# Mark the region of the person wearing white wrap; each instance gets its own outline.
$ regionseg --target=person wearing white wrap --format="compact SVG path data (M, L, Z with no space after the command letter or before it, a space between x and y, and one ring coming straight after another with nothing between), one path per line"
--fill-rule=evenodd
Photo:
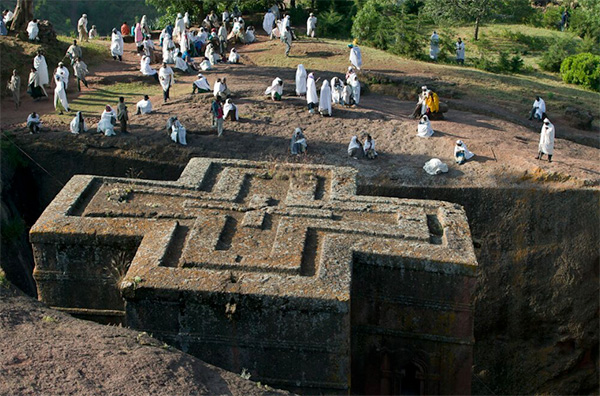
M148 95L144 95L144 98L138 102L137 101L136 108L136 115L144 114L148 114L152 112L152 104L150 100Z
M294 131L290 144L290 151L292 155L296 155L306 153L307 149L307 142L305 136L304 136L301 128L297 127Z
M174 82L174 73L171 67L164 63L163 64L159 71L159 81L163 90L163 99L165 104L169 98L170 100L169 93L170 89Z
M309 37L313 37L314 39L316 29L317 21L317 19L311 11L307 20L307 36Z
M352 97L355 105L358 105L360 101L361 87L361 86L356 73L352 73L349 78L347 82L347 83L352 89Z
M332 116L332 99L331 90L328 79L325 79L322 84L320 93L319 104L319 111L321 115L326 116Z
M227 99L224 104L223 107L223 114L224 112L223 118L226 120L234 121L238 121L239 119L238 109L236 105L235 106L231 100L232 99Z
M239 63L239 59L240 57L235 48L232 48L230 51L228 59L229 64L230 63L235 64Z
M440 38L439 40L439 35L434 31L430 38L430 58L435 61L437 58L440 51L439 44Z
M534 118L538 120L542 120L545 116L546 108L545 102L540 96L536 96L536 99L533 104L532 109L529 116L529 120L532 120Z
M467 160L471 159L474 155L471 151L469 151L466 144L461 140L457 140L456 143L454 150L454 155L456 163L460 165L464 164Z
M270 36L272 32L274 23L276 19L276 18L272 11L269 9L264 16L263 21L263 28L267 35Z
M187 145L186 136L186 130L180 122L176 116L173 116L168 119L167 124L167 131L172 141L173 141L182 145Z
M417 136L426 138L432 136L434 132L431 126L431 123L427 115L423 115L419 121L417 131Z
M265 94L265 95L270 96L272 100L276 101L280 101L282 99L283 89L283 80L278 77L273 80L271 85L266 89Z
M344 85L338 77L333 77L330 84L332 93L332 103L337 104L343 104L342 95L343 95Z
M210 85L207 80L202 74L197 75L198 79L193 83L193 92L191 93L195 94L197 90L198 92L199 93L206 93L211 92L211 88Z
M295 81L296 87L296 92L297 96L301 96L306 94L307 90L307 74L303 64L299 64L296 71Z
M351 157L358 160L358 156L361 152L363 147L362 146L357 136L353 136L347 150L349 157Z
M114 125L116 125L116 113L110 105L106 105L105 109L102 114L99 122L97 126L97 133L104 133L105 136L116 136L114 129Z
M363 145L363 150L364 154L367 159L375 159L378 155L376 151L375 150L375 140L373 139L372 138L370 134L366 134L362 135L364 136L366 135L364 144Z
M317 94L316 86L316 82L314 78L314 74L310 73L307 78L307 84L306 82L307 90L306 98L307 102L307 106L310 114L314 114L314 107L319 104L319 98Z
M28 39L31 41L39 40L38 36L39 32L38 22L37 19L32 19L34 20L30 21L28 25L26 30L28 34Z
M68 112L70 111L69 106L66 95L65 85L62 80L58 74L54 76L56 86L54 92L54 104L55 110L59 110L61 112L58 114L63 114L63 109ZM59 101L62 106L62 108L59 108Z
M158 72L150 66L150 57L149 57L145 55L141 57L140 66L140 70L143 75L147 76L151 76L158 81Z
M65 92L68 88L70 73L66 66L64 66L63 62L59 62L57 67L54 72L54 75L58 75L64 84Z
M548 118L544 118L543 124L540 135L540 139L538 147L538 156L535 158L541 160L544 154L548 155L548 162L552 162L552 158L554 149L555 132L555 128Z
M47 63L45 58L41 50L39 50L36 56L33 61L33 64L38 73L39 81L40 86L49 85L49 76Z
M124 48L124 43L123 38L120 32L114 27L111 34L111 44L110 48L113 59L116 60L122 61L123 52Z
M350 49L350 55L349 59L352 65L358 70L360 70L362 66L362 56L361 51L358 45L352 44L347 45Z
M79 36L79 41L88 41L88 35L87 22L88 24L87 14L83 14L81 18L78 21L77 25Z
M72 121L70 123L70 132L74 134L79 134L85 132L87 132L87 126L81 111L77 111L76 115Z

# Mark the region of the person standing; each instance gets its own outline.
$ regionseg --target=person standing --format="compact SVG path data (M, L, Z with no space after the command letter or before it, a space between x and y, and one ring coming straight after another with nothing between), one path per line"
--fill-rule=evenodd
M34 41L39 40L38 36L39 30L38 23L37 19L32 19L34 20L30 21L28 25L26 30L28 34L28 38L30 41Z
M76 58L73 67L75 76L77 80L77 88L80 93L81 89L80 86L82 81L85 86L87 88L88 88L88 84L85 77L86 77L88 73L88 69L86 64L79 58Z
M317 19L312 12L311 12L308 19L307 20L307 36L310 37L314 38L316 29Z
M218 32L219 48L221 56L225 56L227 45L227 39L228 33L225 24L222 24L219 28Z
M83 14L81 18L78 21L78 26L77 24L79 36L79 41L88 41L88 37L87 22L88 24L87 14Z
M317 94L316 85L317 81L315 81L314 74L310 73L307 78L307 92L306 94L307 106L310 114L314 114L314 109L319 103L319 98Z
M124 48L124 43L122 34L115 28L113 28L111 36L111 54L114 60L122 61L123 52Z
M120 129L121 133L128 133L127 129L128 113L127 107L124 102L124 97L119 97L119 102L117 106L117 119L120 123Z
M64 64L65 63L59 61L58 66L54 72L54 74L59 76L64 84L64 86L65 92L68 89L70 74L69 70L67 68Z
M548 118L544 118L543 125L541 131L539 144L538 149L538 155L536 159L542 160L544 154L548 155L548 162L552 162L552 158L554 149L555 128Z
M159 81L162 87L163 91L163 98L165 104L170 97L169 94L170 88L174 82L174 73L171 67L164 63L163 64L159 71Z
M276 18L271 9L269 9L264 16L263 21L263 29L269 37L271 35L273 28L274 23L276 19Z
M31 68L31 71L28 78L28 88L27 92L32 97L34 101L38 101L38 99L42 97L47 96L47 94L42 86L39 81L39 74L35 68Z
M54 104L55 110L60 110L59 114L62 115L63 113L63 109L70 113L69 106L66 95L66 91L65 84L61 77L57 73L54 77L55 83L56 85L54 93ZM59 108L59 101L62 106L62 108Z
M75 61L77 58L81 59L82 57L82 51L81 47L77 45L77 40L73 40L73 44L68 48L66 52L66 56L71 60L71 65L74 65Z
M439 46L439 36L436 31L434 31L430 38L430 58L435 61L437 60L440 51Z
M362 56L361 51L358 45L357 45L353 43L351 44L347 44L350 49L350 55L349 59L352 65L358 70L360 70L362 66Z
M292 40L292 36L289 27L285 28L284 26L284 31L282 35L282 40L286 46L285 55L288 58L291 50Z
M213 117L213 127L216 127L217 129L218 136L221 137L223 132L223 114L224 116L223 108L221 102L221 98L217 96L213 102L212 101L211 109Z
M296 92L297 96L301 96L306 94L307 90L307 74L303 64L299 64L296 71L295 84L296 82Z
M459 37L457 42L456 45L456 60L458 64L464 65L465 57L465 46L464 41L463 43L460 37Z
M20 77L19 77L16 69L14 69L10 80L7 85L7 89L11 92L13 100L15 104L16 109L18 109L20 105L20 89L21 81Z
M42 51L38 50L37 54L33 61L33 67L37 70L39 78L39 84L42 86L49 84L49 76L47 63Z

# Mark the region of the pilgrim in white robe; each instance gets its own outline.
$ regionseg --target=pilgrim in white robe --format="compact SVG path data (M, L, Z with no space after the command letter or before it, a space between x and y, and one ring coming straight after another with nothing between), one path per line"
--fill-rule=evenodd
M55 110L58 109L58 105L59 101L63 108L69 113L69 106L66 95L66 91L64 85L60 76L56 75L55 80L56 87L54 91L54 104Z
M356 73L352 73L348 81L348 84L352 87L353 99L355 104L358 105L360 101L361 86L357 76Z
M183 72L187 73L189 72L189 68L187 64L179 53L179 55L175 57L175 69L181 70Z
M337 104L343 104L343 100L342 97L343 93L344 85L340 80L338 77L333 77L330 84L332 93L332 103Z
M352 45L350 52L350 56L349 59L352 65L358 70L360 70L362 66L362 56L360 48L356 45Z
M82 112L78 111L76 115L70 123L70 132L74 134L79 134L87 131L87 126L84 119L83 120Z
M283 92L283 81L278 77L273 80L271 85L266 89L265 94L265 95L270 96L274 100L280 100L282 96Z
M319 99L316 88L316 84L313 73L310 73L307 78L307 91L306 98L309 111L311 114L314 113L314 107L319 103Z
M271 32L273 28L273 25L275 21L275 15L269 10L268 10L263 19L263 28L267 35L271 36Z
M150 66L150 59L149 57L144 55L141 59L140 64L140 70L143 75L148 76L153 76L157 74L157 71Z
M111 47L110 45L111 55L114 57L121 57L123 56L124 44L122 36L120 32L115 29L113 29L113 31L111 35Z
M461 140L457 140L454 150L454 155L455 159L458 164L462 164L473 157L475 155L470 151L469 151L466 144Z
M183 19L184 25L187 29L188 28L192 25L190 25L190 21L189 12L185 12Z
M181 14L182 13L178 13L175 23L173 33L173 38L178 40L179 42L181 34L185 31L185 22Z
M196 88L201 93L211 92L211 88L209 83L206 78L202 74L198 74L198 79L193 83Z
M215 51L213 47L212 43L209 43L205 51L205 57L210 61L211 65L215 65L218 63L219 57L219 56Z
M324 80L321 87L319 103L319 112L324 116L332 116L332 98L330 85L328 80Z
M223 117L224 119L228 119L228 117L232 117L233 120L238 121L239 119L238 108L232 103L231 99L227 99L224 105L223 106Z
M351 106L353 103L353 94L352 87L349 85L345 85L342 89L342 104L345 106Z
M44 55L38 54L34 59L33 64L38 73L39 80L39 84L42 86L49 84L49 78L48 67Z
M544 116L545 111L546 113L546 108L545 101L541 98L535 100L533 104L533 108L535 109L534 116L536 119L541 120Z
M200 64L199 67L204 71L212 69L212 65L208 59L204 59Z
M232 48L229 55L228 60L229 63L236 63L236 65L239 61L239 55L235 49L236 48Z
M538 150L540 154L546 154L552 156L554 151L555 129L554 125L546 118L543 125L541 130Z
M104 133L105 136L115 136L116 134L114 130L114 126L116 123L116 114L114 110L111 106L107 106L110 110L108 111L105 109L102 114L99 122L97 126L97 131L100 133Z
M357 136L353 136L350 143L349 144L347 151L349 156L355 158L356 160L358 155L362 150L362 145L358 142L358 138Z
M245 43L248 44L255 42L256 40L254 27L253 26L249 26L246 30L245 37Z
M307 142L305 137L302 132L302 128L296 128L292 136L290 143L290 151L292 155L297 155L306 152L307 146Z
M58 75L65 86L65 90L67 90L68 89L70 74L69 70L64 65L62 66L58 66L56 70L54 71L54 75Z
M433 60L437 60L438 55L440 51L439 46L439 35L434 31L430 38L430 58Z
M171 129L171 140L182 145L187 145L186 137L187 131L186 133L186 128L182 125L178 119L177 119L172 122Z
M378 154L375 149L375 140L371 138L370 139L370 135L368 135L363 145L363 151L366 158L371 159L375 159L378 155Z
M296 94L299 96L305 95L307 91L307 74L303 64L299 64L296 71L295 81L296 85Z
M311 13L308 19L307 20L307 36L312 37L314 37L316 28L317 20L317 18Z
M149 99L147 100L143 99L136 103L136 110L141 114L147 114L152 112L152 105L150 100Z
M418 123L417 136L422 137L430 137L432 136L434 132L431 126L431 123L427 115L423 115Z
M174 82L174 73L171 67L167 66L168 67L161 67L159 71L159 80L162 88L164 92L168 92L168 91Z
M38 35L39 31L38 23L34 20L35 21L30 21L27 27L26 32L27 30L29 40L32 41L38 39Z

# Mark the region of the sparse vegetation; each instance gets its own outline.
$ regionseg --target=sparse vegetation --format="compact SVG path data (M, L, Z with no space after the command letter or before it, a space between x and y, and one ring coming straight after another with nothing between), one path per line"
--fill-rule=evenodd
M49 315L45 315L44 317L43 315L42 321L46 323L58 323L58 319L54 317Z

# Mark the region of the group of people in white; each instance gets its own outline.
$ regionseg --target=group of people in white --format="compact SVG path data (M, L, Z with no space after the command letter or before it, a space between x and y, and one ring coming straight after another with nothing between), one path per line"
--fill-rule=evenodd
M140 57L140 70L142 74L156 79L162 87L164 103L170 99L170 89L175 82L174 69L184 73L198 71L192 57L199 53L204 54L204 59L198 66L203 70L210 70L220 62L239 63L240 56L235 47L226 54L228 42L250 43L256 40L254 29L249 27L244 31L245 23L239 10L235 9L233 13L223 12L220 20L212 11L204 20L199 30L192 31L189 13L178 14L174 26L169 25L161 31L160 42L162 57L162 65L158 71L151 66L155 61L155 47L150 35L149 25L146 16L135 26L133 33ZM356 41L348 45L350 51L349 66L344 79L337 76L323 80L317 93L317 86L321 79L316 77L314 72L307 73L303 63L297 66L295 77L295 92L297 96L305 97L309 114L315 114L317 110L322 116L329 117L333 116L333 105L356 106L360 103L361 86L356 72L362 69L362 52ZM204 74L199 73L192 85L192 93L212 93L214 100L211 106L213 124L221 137L223 129L223 120L239 121L238 107L233 103L225 78L216 78L213 89ZM546 115L546 106L544 100L537 96L528 119L543 121L536 160L546 155L552 161L555 133L554 127ZM435 134L430 118L433 106L438 106L436 94L424 86L421 91L414 116L418 116L417 137L430 138ZM286 45L286 56L289 54L293 33L289 14L280 19L279 9L274 5L264 16L263 28L270 37L279 37ZM45 88L50 82L47 64L43 52L39 51L34 59L28 81L28 93L36 100L47 95ZM128 117L124 101L122 97L116 110L107 104L97 125L97 131L108 136L116 135L114 128L117 121L121 122L121 132L125 134ZM54 106L61 113L70 109L66 94L71 74L64 63L60 62L51 77L54 82ZM363 132L360 141L358 136L353 136L348 146L348 156L355 159L362 157L374 160L378 155L375 149L375 140L367 133ZM83 60L83 52L75 39L65 55L70 59L79 91L81 82L87 87L86 77L89 72ZM181 145L187 145L186 129L175 115L167 120L167 128L170 138ZM120 31L115 28L111 33L110 53L113 59L121 61L124 53L123 32L129 31L122 26ZM291 154L306 154L308 146L306 137L301 128L295 128L290 145ZM459 166L475 157L462 140L457 140L454 149L454 159ZM284 81L277 76L265 91L265 95L276 101L282 100ZM80 41L85 41L98 35L94 25L88 32L87 25L87 15L83 14L77 24ZM80 110L70 122L70 131L75 135L89 130L83 115ZM426 173L435 174L447 172L449 167L439 159L433 158L424 165ZM152 105L149 96L145 95L136 105L136 115L152 114ZM39 132L41 127L40 115L33 112L27 117L27 126L31 134ZM15 70L8 86L18 107L20 78ZM430 39L430 57L435 60L439 53L439 37L435 30ZM311 13L307 21L307 37L314 37L318 19ZM26 27L30 40L36 40L39 30L35 19ZM459 38L456 44L457 62L464 63L464 42ZM232 29L227 31L230 22Z
M440 39L439 34L434 30L430 38L430 49L429 56L432 61L437 61L438 57L440 53ZM464 65L465 57L465 44L460 37L455 44L456 62L459 64Z

